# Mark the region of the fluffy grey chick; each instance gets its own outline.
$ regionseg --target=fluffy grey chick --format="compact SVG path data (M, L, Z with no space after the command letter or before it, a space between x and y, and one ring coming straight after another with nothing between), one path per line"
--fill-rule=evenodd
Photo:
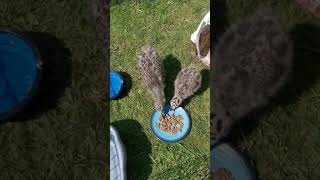
M181 70L177 76L177 77L174 83L175 91L174 97L171 99L170 104L171 108L174 109L181 105L182 101L193 95L200 87L202 78L200 73L196 67L197 66L193 65L193 64Z
M211 143L216 143L223 137L227 135L233 124L253 110L267 104L271 97L275 96L278 91L284 84L290 73L293 54L292 46L287 33L279 20L270 9L262 9L252 16L240 20L231 26L223 35L219 41L214 52L215 56L213 61L212 78L214 86L212 95L211 134Z
M156 110L158 111L162 111L163 109L163 86L162 73L161 66L160 57L156 50L152 47L150 45L146 45L141 48L141 50L137 52L138 62L138 68L140 72L140 76L148 91L152 97L154 101L154 105Z

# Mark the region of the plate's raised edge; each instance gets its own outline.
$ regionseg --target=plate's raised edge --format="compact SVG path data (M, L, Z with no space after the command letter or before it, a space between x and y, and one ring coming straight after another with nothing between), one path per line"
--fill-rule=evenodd
M250 164L248 159L247 156L246 156L238 149L229 143L219 143L214 146L214 147L210 149L210 159L211 157L211 153L212 149L219 146L219 145L223 145L224 144L228 146L230 146L228 147L234 151L234 153L235 153L242 159L245 165L248 170L251 179L248 180L256 180L256 174L254 169L251 164ZM210 172L211 170L211 161L210 163Z
M183 140L190 134L192 126L192 120L187 110L183 108L183 109L186 113L188 117L190 125L188 129L188 130L185 135L180 138L176 139L178 140L173 141L169 141L165 140L162 138L157 136L152 125L152 120L155 115L155 112L156 114L157 110L154 111L151 117L150 121L150 125L153 135L158 139L163 142L168 143L173 143L178 142Z

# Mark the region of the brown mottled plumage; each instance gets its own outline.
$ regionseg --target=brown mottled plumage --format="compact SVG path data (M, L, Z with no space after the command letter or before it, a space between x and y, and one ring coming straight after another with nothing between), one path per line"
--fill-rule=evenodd
M140 72L140 76L148 91L152 97L154 101L154 105L156 110L161 111L163 110L163 83L161 66L160 57L156 50L152 47L150 45L146 45L141 48L141 50L137 53L138 61L138 68Z
M211 141L213 144L219 141L222 137L226 136L234 123L238 120L246 115L251 111L267 104L271 97L275 96L278 91L284 84L290 73L293 53L292 46L287 33L278 19L270 9L264 9L250 17L245 18L240 20L231 26L220 39L217 45L214 53L215 57L213 61L214 65L212 70L213 80L213 84L211 124Z
M201 85L201 79L202 81L201 75L196 66L192 64L192 65L189 66L181 70L177 76L177 77L174 83L175 89L175 93L173 98L171 99L170 104L171 108L174 109L180 105L181 105L182 101L193 95L200 87Z

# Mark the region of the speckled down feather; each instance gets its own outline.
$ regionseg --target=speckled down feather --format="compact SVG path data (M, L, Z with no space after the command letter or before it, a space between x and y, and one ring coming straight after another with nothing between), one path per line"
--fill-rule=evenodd
M181 70L177 76L177 77L174 83L175 88L175 92L174 96L170 102L170 105L173 109L179 106L183 101L184 100L193 95L200 87L202 78L200 73L194 64L191 65Z
M163 107L163 83L161 66L160 57L156 50L152 47L150 45L146 45L141 48L141 50L137 53L138 61L138 68L140 72L140 76L142 81L145 85L147 89L154 101L155 110L162 111Z
M246 115L253 110L267 104L271 97L274 97L287 80L291 70L293 53L292 46L287 33L279 20L270 9L262 9L252 16L240 20L231 26L220 39L217 45L214 54L214 65L212 71L213 92L212 96L211 135L211 143L217 143L222 137L226 136L235 122Z

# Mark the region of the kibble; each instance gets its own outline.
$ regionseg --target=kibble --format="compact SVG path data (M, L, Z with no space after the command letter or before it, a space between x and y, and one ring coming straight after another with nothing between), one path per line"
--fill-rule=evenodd
M159 129L161 131L171 134L175 135L176 134L179 132L182 132L183 124L182 120L182 116L180 115L176 116L167 114L165 115L161 115L158 121L155 125L155 128Z

